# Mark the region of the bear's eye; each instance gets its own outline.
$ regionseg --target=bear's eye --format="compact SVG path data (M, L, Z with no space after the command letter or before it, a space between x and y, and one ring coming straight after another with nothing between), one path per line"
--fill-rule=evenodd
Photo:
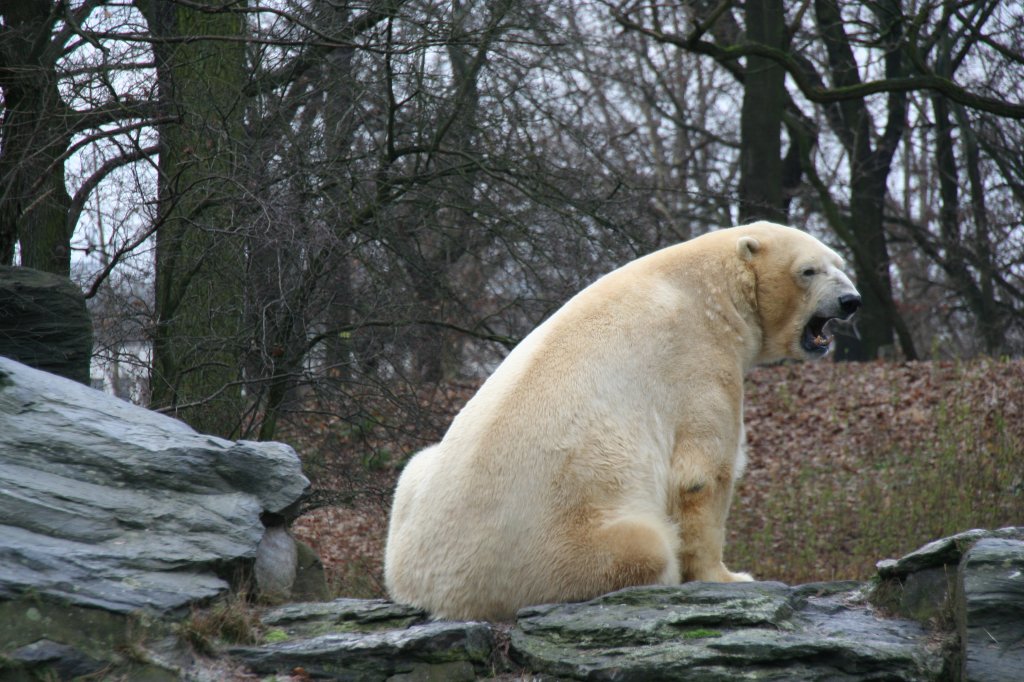
M809 267L802 270L801 274L805 277L811 277L818 274L817 268Z

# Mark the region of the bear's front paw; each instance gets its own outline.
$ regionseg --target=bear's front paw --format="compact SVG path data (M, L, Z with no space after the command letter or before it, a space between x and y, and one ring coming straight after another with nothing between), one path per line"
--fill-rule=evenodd
M713 582L727 583L732 582L750 582L756 579L748 573L742 572L733 572L728 570L723 563L719 563L717 566L712 568L705 573L694 573L689 579Z

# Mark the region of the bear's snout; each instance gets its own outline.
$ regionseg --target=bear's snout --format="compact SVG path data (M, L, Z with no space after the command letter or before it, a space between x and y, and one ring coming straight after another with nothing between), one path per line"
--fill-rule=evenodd
M851 317L860 307L862 303L862 300L860 296L856 294L844 294L839 297L839 307L842 314L841 317L844 319Z

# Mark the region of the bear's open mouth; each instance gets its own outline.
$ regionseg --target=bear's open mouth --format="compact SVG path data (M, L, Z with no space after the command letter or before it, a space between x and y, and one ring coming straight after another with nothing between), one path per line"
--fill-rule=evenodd
M834 318L829 317L813 316L804 328L802 333L801 344L804 350L810 353L819 354L827 353L833 337L827 333L826 327Z

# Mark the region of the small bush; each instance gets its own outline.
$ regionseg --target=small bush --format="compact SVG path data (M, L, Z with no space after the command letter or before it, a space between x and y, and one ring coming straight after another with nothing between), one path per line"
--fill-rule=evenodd
M226 598L205 609L194 608L190 616L180 625L180 634L183 639L191 644L198 652L209 655L215 654L221 642L236 644L257 644L261 641L262 628L258 613L249 602L245 593L234 593Z

